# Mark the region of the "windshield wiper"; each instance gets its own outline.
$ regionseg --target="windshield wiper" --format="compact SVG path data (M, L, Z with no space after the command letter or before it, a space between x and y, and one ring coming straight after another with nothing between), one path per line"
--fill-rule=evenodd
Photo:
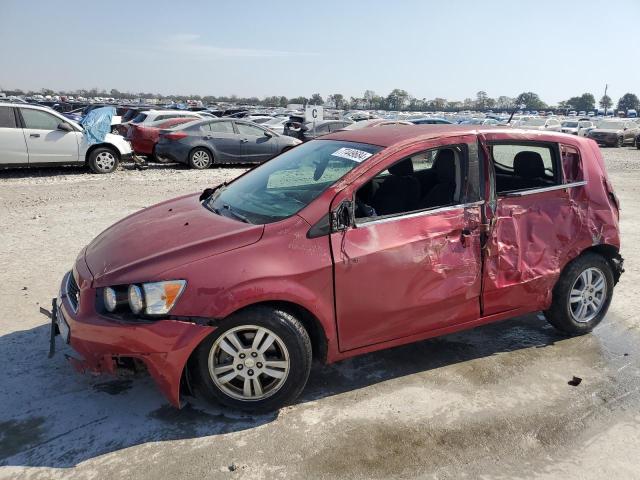
M248 224L252 223L248 220L248 218L237 212L232 209L231 206L227 204L223 204L223 209L227 210L229 213L241 221Z
M201 194L199 198L199 201L204 201L208 199L219 189L227 186L227 182L224 182L212 188L205 188Z

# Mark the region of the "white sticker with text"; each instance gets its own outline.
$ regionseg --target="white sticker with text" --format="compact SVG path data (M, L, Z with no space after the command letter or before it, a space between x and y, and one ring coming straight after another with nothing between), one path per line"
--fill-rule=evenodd
M357 162L361 162L372 156L372 153L352 148L343 147L330 155L334 156L341 157Z

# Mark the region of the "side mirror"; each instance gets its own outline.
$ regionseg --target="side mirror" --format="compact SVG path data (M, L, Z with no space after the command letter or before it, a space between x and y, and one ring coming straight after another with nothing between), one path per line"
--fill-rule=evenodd
M344 200L334 211L331 212L331 231L336 232L343 231L352 226L353 210L353 205L351 201Z
M73 131L72 127L69 124L62 122L58 124L57 129L60 130L64 131L69 132Z
M274 137L273 136L273 134L267 131L264 131L264 136L270 138Z

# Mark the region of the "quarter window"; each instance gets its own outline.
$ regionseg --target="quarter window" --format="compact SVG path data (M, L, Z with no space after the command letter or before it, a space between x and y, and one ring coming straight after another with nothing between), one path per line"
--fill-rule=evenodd
M56 130L61 121L60 119L48 113L42 111L31 109L21 109L22 116L25 124L25 128L29 129L50 130Z
M0 107L0 128L16 128L15 116L14 113L13 108L7 107Z
M492 155L496 178L496 187L497 193L543 188L556 185L558 177L554 160L555 156L552 147L546 145L526 144L495 144L490 147Z
M566 182L567 183L582 181L583 177L581 161L580 155L578 149L572 146L565 145L561 145L561 150L562 164Z

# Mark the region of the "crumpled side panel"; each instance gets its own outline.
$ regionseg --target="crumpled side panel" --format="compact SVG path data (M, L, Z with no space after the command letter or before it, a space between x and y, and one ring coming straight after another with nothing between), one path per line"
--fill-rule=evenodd
M112 118L115 114L115 107L102 107L90 111L80 122L84 129L84 134L89 144L101 143L105 141L106 134L110 133L111 129Z
M588 185L519 197L504 197L498 199L494 223L487 242L484 284L485 289L483 315L489 315L530 304L532 310L546 309L550 305L553 287L566 264L589 247L604 244L619 247L618 224L618 213L607 190L606 174L597 160L588 158L583 160L581 169L571 162L564 161L565 175L572 181L579 180L583 174ZM588 157L592 152L583 148L582 154Z

